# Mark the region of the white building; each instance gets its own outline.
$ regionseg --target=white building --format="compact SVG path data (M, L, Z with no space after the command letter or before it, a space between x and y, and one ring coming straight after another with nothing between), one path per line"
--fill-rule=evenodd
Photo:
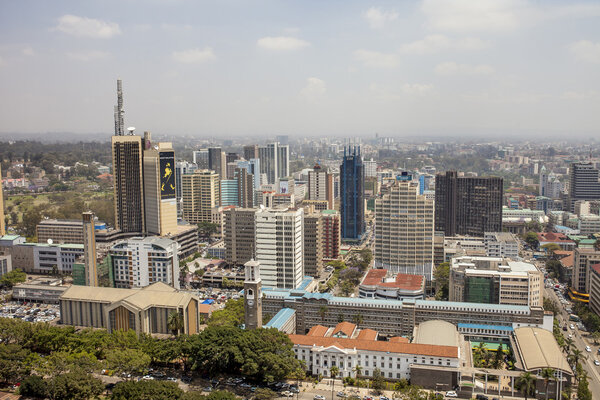
M371 158L371 160L364 160L363 163L364 169L364 173L365 177L376 177L377 175L377 162L375 161Z
M155 237L135 237L116 243L109 251L112 261L114 279L116 288L140 288L148 286L156 282L162 282L178 289L180 288L179 277L179 262L177 254L178 246L177 242L165 238Z
M484 235L484 240L487 257L495 257L510 258L514 260L517 260L519 256L519 243L514 234L507 232L486 232Z
M290 175L289 166L289 145L280 145L278 141L273 143L270 143L265 146L259 147L260 172L266 174L268 183L272 184L276 183L279 179Z
M263 286L293 289L299 286L302 281L304 274L303 249L303 221L304 213L303 209L294 210L284 206L272 208L261 207L256 214L256 259L261 265L260 272Z
M600 233L600 215L594 215L588 214L586 215L581 215L579 219L578 225L580 234L585 235Z

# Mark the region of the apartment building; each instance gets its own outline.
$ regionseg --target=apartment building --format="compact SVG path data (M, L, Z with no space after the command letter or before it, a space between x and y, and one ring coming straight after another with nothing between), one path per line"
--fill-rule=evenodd
M517 260L519 256L519 242L514 234L507 232L486 232L484 235L484 243L487 257L493 257L510 258L514 260Z
M224 220L224 237L226 257L225 258L228 264L233 265L243 265L250 260L255 258L256 246L255 248L256 232L255 228L256 224L255 220L257 209L234 207L228 209L223 212Z
M325 168L323 168L319 165L315 165L312 171L309 171L308 176L308 200L314 200L327 201L329 210L334 208L334 196L333 175Z
M574 261L572 281L572 285L575 290L581 293L589 293L590 281L590 269L591 265L600 263L600 252L593 249L581 248L575 248L574 253Z
M323 218L321 213L308 213L304 215L304 222L303 226L304 232L304 274L310 276L317 278L322 271L324 263L323 262Z
M219 207L221 202L220 180L218 175L215 171L209 170L197 170L192 174L182 175L182 215L184 220L192 224L197 224L201 222L211 222L211 210L215 207Z
M336 259L339 257L340 251L341 240L340 215L338 211L332 210L326 210L321 212L323 219L323 258L326 260Z

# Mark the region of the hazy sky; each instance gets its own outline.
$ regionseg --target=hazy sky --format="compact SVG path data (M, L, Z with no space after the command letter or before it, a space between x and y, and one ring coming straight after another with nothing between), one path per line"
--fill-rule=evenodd
M113 132L113 107L116 102L116 78L124 79L125 125L164 134L191 134L201 136L301 135L314 136L387 135L391 136L448 135L554 134L575 135L600 134L600 1L435 0L411 1L186 1L182 0L54 1L0 1L0 132Z

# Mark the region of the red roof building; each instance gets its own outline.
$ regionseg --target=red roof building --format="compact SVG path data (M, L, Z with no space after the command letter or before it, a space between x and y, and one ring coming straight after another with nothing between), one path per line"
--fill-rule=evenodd
M388 277L388 271L384 269L370 269L359 286L359 297L364 298L397 299L401 300L406 299L423 299L424 292L425 280L422 275L402 274L398 274L395 276Z

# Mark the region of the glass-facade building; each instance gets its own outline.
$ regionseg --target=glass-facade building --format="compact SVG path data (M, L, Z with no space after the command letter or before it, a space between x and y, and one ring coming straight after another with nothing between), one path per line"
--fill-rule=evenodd
M344 148L344 156L343 161L340 167L340 187L341 235L342 239L347 240L359 240L365 231L364 198L364 169L359 146Z

